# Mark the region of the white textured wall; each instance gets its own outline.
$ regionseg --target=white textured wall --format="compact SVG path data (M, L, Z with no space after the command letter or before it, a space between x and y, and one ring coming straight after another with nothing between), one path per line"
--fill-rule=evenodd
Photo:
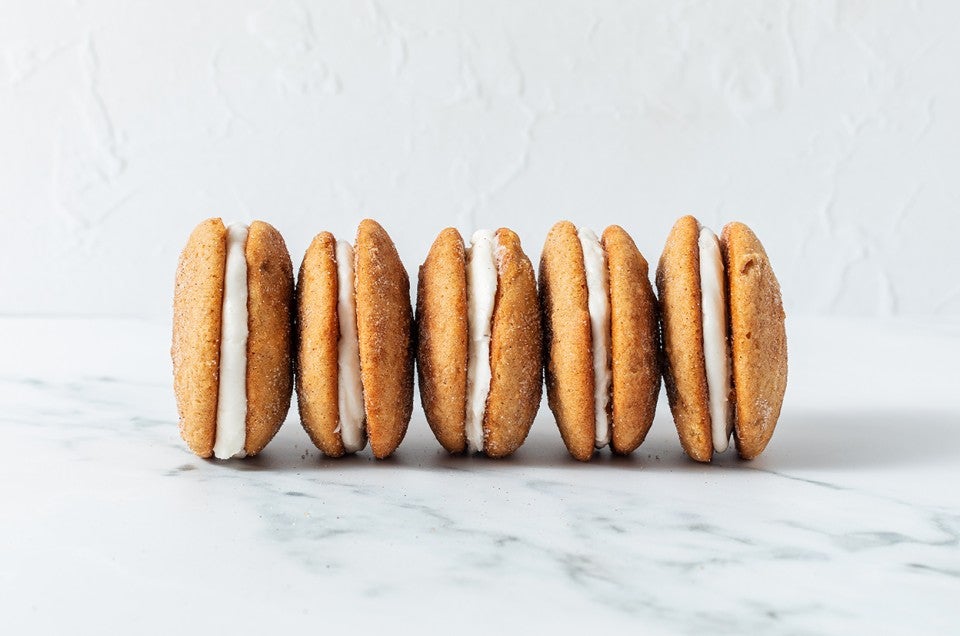
M686 211L717 227L728 218L749 221L765 242L782 282L790 311L808 313L960 315L960 33L960 2L926 2L414 2L158 1L74 2L1 0L0 22L0 313L167 315L177 253L194 223L209 215L271 220L286 237L296 264L313 234L323 229L350 235L359 217L374 216L389 229L412 273L443 226L513 226L535 260L550 223L562 217L597 227L618 222L631 231L649 260L656 261L671 222Z

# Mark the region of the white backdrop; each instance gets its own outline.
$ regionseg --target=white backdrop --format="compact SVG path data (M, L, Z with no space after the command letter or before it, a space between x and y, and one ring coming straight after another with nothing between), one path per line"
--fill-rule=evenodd
M208 216L269 220L285 235L296 267L311 236L324 228L347 237L363 215L379 219L390 231L411 274L441 227L513 227L535 261L550 223L564 217L596 228L622 223L654 264L674 219L691 212L718 230L726 219L750 222L769 249L791 313L960 315L960 35L960 2L513 2L268 2L254 1L76 2L0 1L0 313L168 316L176 256L194 223Z

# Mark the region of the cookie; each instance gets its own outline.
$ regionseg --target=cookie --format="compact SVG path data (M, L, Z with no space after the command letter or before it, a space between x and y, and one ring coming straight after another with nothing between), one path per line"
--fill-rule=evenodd
M230 458L257 455L275 435L289 410L293 381L292 357L293 287L292 265L283 239L273 226L258 220L248 226L239 224L226 227L218 217L201 222L191 234L179 260L175 281L172 360L181 434L191 451L202 457Z
M786 383L786 338L779 286L760 243L747 227L736 222L725 227L723 242L690 215L677 220L667 240L657 271L661 318L663 372L668 398L683 449L692 459L708 463L715 452L724 452L733 433L741 458L752 458L761 452L769 440L778 417Z
M336 241L330 232L322 232L314 237L305 254L300 267L296 286L298 339L296 385L301 422L314 444L327 456L340 457L346 453L338 428L338 348L339 332L338 309L338 271L336 253Z
M787 349L785 323L780 287L763 246L752 231L742 223L734 222L726 225L722 232L720 242L727 279L729 299L729 331L736 417L734 438L740 457L750 459L759 455L769 442L779 417L787 381Z
M420 269L417 300L417 364L422 404L429 424L441 445L452 454L475 450L494 458L509 455L522 445L537 413L542 391L540 356L541 340L538 297L533 269L516 234L507 229L477 231L467 249L459 233L450 227L439 234Z
M426 259L419 269L416 312L417 340L417 370L421 402L428 423L440 444L451 453L463 452L466 448L466 420L468 341L466 250L459 232L453 228L447 228L438 235L430 249Z
M698 461L709 461L713 452L704 351L698 240L700 230L699 223L691 216L685 216L676 222L669 235L659 262L656 277L660 307L664 381L670 406L683 449L690 457Z
M629 235L619 226L609 226L599 241L593 232L563 220L552 227L541 255L539 289L544 330L544 363L549 406L554 414L563 440L572 456L581 461L588 461L597 449L607 446L620 455L630 453L641 444L653 421L660 384L660 372L658 360L657 305L648 276L648 265Z
M326 456L337 457L362 450L368 441L375 458L385 458L392 454L404 437L412 411L413 375L412 311L410 306L408 277L391 238L377 222L367 219L360 223L353 246L323 231L314 238L303 259L297 286L298 343L297 356L297 391L301 422L313 442Z
M610 359L612 376L611 413L611 448L616 453L627 454L636 449L644 440L653 422L661 386L661 372L659 364L659 322L657 302L650 279L648 263L636 246L630 235L619 226L612 225L603 232L602 244L607 260L611 320Z

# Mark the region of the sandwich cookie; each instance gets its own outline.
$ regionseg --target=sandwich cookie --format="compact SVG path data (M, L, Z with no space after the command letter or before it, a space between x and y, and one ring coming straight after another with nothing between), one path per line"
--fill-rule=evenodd
M353 247L347 241L338 241L328 232L322 232L314 238L303 259L297 285L298 342L296 387L302 424L316 446L327 456L337 457L363 450L368 440L375 458L387 458L404 438L412 411L413 375L412 317L408 277L394 244L384 229L375 221L367 219L360 222Z
M479 230L473 234L470 247L466 247L458 231L449 227L439 234L419 271L417 303L418 347L417 357L421 399L428 423L442 446L450 453L481 452L491 457L503 457L515 451L525 439L540 405L542 381L540 355L541 339L538 302L534 272L517 235L509 229Z
M294 287L291 261L283 237L270 225L261 221L225 226L220 218L211 218L196 226L180 256L176 276L174 303L173 334L171 353L181 435L193 452L200 456L222 459L257 455L276 434L289 409L293 383L292 346Z
M648 273L648 264L629 235L619 226L608 226L600 239L590 230L562 221L553 226L546 240L541 258L539 283L544 330L544 357L548 402L570 454L578 460L588 461L596 450L608 446L617 454L629 454L642 443L653 421L660 385L658 355L657 306Z
M720 238L690 215L677 220L667 240L656 274L661 310L664 377L670 406L684 451L696 461L710 462L713 452L726 451L732 433L740 457L751 460L763 451L772 435L779 416L787 380L787 360L785 318L779 285L762 244L747 226L738 222L726 224Z

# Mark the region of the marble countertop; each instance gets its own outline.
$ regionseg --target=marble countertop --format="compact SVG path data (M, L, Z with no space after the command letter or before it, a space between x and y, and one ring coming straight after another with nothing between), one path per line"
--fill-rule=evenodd
M791 377L779 428L764 456L748 464L726 455L712 465L697 465L683 456L663 396L652 433L629 460L602 455L587 466L569 459L545 403L526 444L509 460L447 456L432 437L418 405L406 439L393 459L377 463L366 453L343 461L322 459L301 430L294 410L275 441L256 459L220 463L191 456L177 434L165 323L127 320L0 318L0 421L4 452L0 467L0 613L6 632L168 633L205 628L276 631L310 622L321 628L482 631L532 625L567 632L602 626L639 628L641 633L956 633L960 628L960 365L960 325L792 318L789 322Z

